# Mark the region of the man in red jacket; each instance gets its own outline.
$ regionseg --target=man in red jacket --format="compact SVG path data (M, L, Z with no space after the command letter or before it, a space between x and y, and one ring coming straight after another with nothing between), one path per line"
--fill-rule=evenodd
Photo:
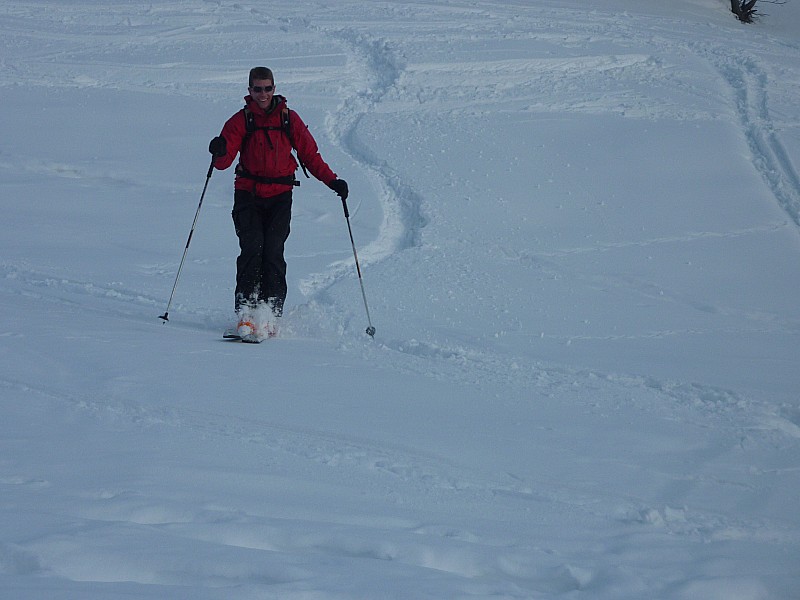
M292 191L297 182L295 172L299 165L292 153L294 147L302 167L346 200L348 193L347 183L336 175L321 157L315 140L298 114L287 108L285 97L276 94L273 72L265 67L254 67L249 74L249 94L245 98L246 106L235 114L224 124L221 134L210 142L209 150L214 157L214 167L221 170L228 169L239 154L239 162L236 167L233 219L240 246L237 268L235 307L239 319L238 336L255 335L262 337L275 334L274 320L263 324L269 331L259 331L252 314L262 306L267 304L275 317L281 317L287 290L284 245L290 231Z

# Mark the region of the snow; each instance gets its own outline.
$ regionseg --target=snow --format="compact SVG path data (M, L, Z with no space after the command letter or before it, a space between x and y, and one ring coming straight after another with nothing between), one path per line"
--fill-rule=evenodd
M800 107L800 2L764 6L765 17L749 27L736 22L724 0L635 1L517 0L127 2L9 0L0 7L0 208L0 597L12 599L536 599L785 600L800 597L800 315ZM350 185L349 209L376 338L371 340L341 202L320 182L304 179L296 192L288 250L289 294L280 337L254 347L220 340L232 317L236 240L231 222L232 171L213 173L166 325L161 322L209 166L208 142L240 106L250 66L272 67L279 91L309 124L327 161Z

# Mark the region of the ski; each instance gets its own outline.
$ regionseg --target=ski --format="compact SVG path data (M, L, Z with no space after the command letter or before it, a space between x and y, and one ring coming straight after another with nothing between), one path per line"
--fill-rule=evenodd
M242 337L238 333L237 328L229 328L224 331L223 335L223 339L229 340L240 341Z
M260 344L263 340L257 336L252 334L248 335L242 336L235 332L230 332L226 331L223 335L223 339L228 341L235 342L239 342L253 344Z
M252 334L240 335L236 328L227 328L222 335L223 339L230 341L239 341L245 343L256 344L260 343L265 339L269 339L277 337L277 331L274 329L270 329L265 337L262 335Z

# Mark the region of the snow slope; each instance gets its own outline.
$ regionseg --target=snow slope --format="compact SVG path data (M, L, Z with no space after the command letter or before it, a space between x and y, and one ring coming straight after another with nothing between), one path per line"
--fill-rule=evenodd
M125 3L9 0L0 7L0 282L0 597L12 599L544 599L785 600L800 597L800 376L798 372L800 272L800 2L765 6L768 16L750 27L735 22L723 0L609 0L598 6L575 1L162 1ZM256 347L222 341L219 334L230 323L236 243L230 219L232 172L213 173L166 326L161 321L210 162L206 143L241 105L250 66L273 67L279 90L310 126L328 163L351 184L351 219L376 336L370 337L340 201L319 182L304 180L295 195L293 229L288 245L289 295L282 337Z

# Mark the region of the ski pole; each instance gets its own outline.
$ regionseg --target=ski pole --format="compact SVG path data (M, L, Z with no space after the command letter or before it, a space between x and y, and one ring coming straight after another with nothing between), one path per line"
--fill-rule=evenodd
M368 326L366 330L367 335L374 338L376 331L375 327L372 325L364 287L363 280L357 254L350 222L348 206L345 198L342 198L342 202L345 216L347 223L351 244L353 252L363 300L368 322Z
M176 276L169 299L165 313L159 317L165 324L169 320L168 315L182 269L195 228L206 191L213 172L214 158L212 158L201 195L200 200L194 218L190 232L187 240Z

